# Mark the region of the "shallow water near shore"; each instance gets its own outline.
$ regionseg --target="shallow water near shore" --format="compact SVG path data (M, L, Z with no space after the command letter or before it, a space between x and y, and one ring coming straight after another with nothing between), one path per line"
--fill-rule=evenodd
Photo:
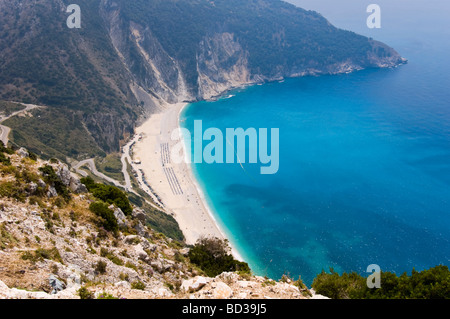
M209 205L228 237L257 275L279 278L285 273L296 279L300 276L308 286L317 274L332 267L337 271L355 271L364 275L368 265L377 263L383 271L405 272L426 269L439 264L450 265L450 89L450 58L447 54L450 44L442 39L429 37L420 44L420 33L414 43L403 39L396 46L393 39L390 43L409 60L409 64L393 69L376 69L341 75L288 79L282 83L271 83L233 91L217 101L191 104L182 112L180 124L193 132L193 121L202 119L204 128L215 127L225 132L225 128L280 128L280 169L276 175L259 175L260 164L193 164L192 168Z

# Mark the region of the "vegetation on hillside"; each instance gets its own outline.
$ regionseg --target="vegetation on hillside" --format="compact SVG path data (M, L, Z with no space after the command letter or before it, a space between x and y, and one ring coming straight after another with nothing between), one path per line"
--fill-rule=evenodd
M203 237L185 253L180 251L187 246L180 241L167 238L152 227L146 229L148 238L137 236L138 230L135 226L143 221L148 227L148 217L141 221L141 216L133 214L127 218L126 225L119 228L114 212L109 208L110 203L124 207L123 203L131 204L123 192L88 179L83 180L93 193L78 195L71 192L58 176L59 172L53 165L61 165L57 161L45 162L36 159L34 154L20 156L12 149L0 144L0 155L3 159L0 163L0 196L2 200L0 210L4 216L17 218L14 222L0 222L0 248L3 252L0 268L9 270L1 274L6 278L16 279L15 271L10 271L8 262L3 258L13 258L14 253L22 261L35 268L36 263L46 263L54 274L58 274L58 267L62 267L74 261L72 254L66 254L80 248L91 259L91 263L83 263L93 269L85 269L87 274L91 271L91 279L83 278L84 288L94 285L91 280L111 275L114 266L123 267L122 271L128 270L138 272L140 277L130 281L130 286L135 289L145 289L152 272L148 266L165 276L166 271L162 264L151 262L167 253L172 257L171 262L183 268L183 272L196 276L202 274L213 277L225 272L237 272L241 278L251 278L251 271L248 264L237 260L231 255L228 241L209 237ZM399 276L390 272L381 272L381 289L368 289L365 278L355 272L339 274L332 270L330 273L323 272L316 277L312 286L317 293L336 299L427 299L450 298L450 269L446 266L440 265L427 270L414 271L409 275L405 273ZM304 296L309 296L309 292L300 279L296 282L284 275L281 281L296 286ZM144 258L139 253L135 260L131 259L131 255L136 253L132 246L146 241ZM180 277L168 279L167 285L174 292L178 291L180 284ZM270 287L276 285L275 281L266 278L261 286ZM80 289L79 294L87 298L92 297L87 289ZM127 237L126 242L119 242L120 232ZM85 241L85 245L71 245L71 239L76 239L77 244ZM119 273L120 280L128 280L127 274ZM50 196L48 192L52 186L58 193ZM152 243L164 241L159 248ZM27 218L40 222L27 222ZM27 271L27 275L34 273Z
M13 126L23 138L17 137L16 143L31 149L41 148L44 153L50 148L68 156L76 158L90 149L89 153L97 152L99 148L105 151L119 151L119 141L126 132L131 132L134 122L137 118L138 103L134 99L129 89L125 73L104 26L99 11L99 1L81 0L77 2L83 9L83 28L79 30L68 29L65 23L67 16L64 7L54 1L20 2L14 0L2 3L0 13L0 67L2 71L0 77L0 99L49 106L53 114L42 114L42 122L33 117L27 121L33 126ZM64 139L66 134L71 135L71 139ZM57 125L57 129L53 129L50 125ZM68 147L64 147L65 142L69 142Z
M0 115L7 116L11 115L11 113L25 109L25 106L19 103L15 103L6 101L0 101Z
M180 241L184 241L184 236L176 220L171 216L151 206L141 197L132 193L128 194L116 187L111 185L107 185L100 183L96 183L92 177L85 177L80 180L96 198L104 202L104 203L113 204L122 210L124 214L130 216L133 210L131 205L134 204L145 212L145 218L141 221L153 229L164 234L169 237Z
M124 192L117 187L109 185L105 185L100 183L95 183L93 179L89 177L81 178L81 181L94 196L105 203L112 204L121 209L124 214L130 216L132 213L133 209L129 200L125 192Z
M313 282L312 287L317 293L324 295L333 299L445 299L450 299L450 272L447 266L440 265L427 270L419 271L413 270L410 276L406 272L399 276L391 272L381 272L381 288L377 289L371 289L367 287L366 278L354 272L340 275L331 269L330 273L323 272L316 277Z
M100 225L105 228L104 229L108 231L117 232L118 230L118 225L116 217L114 216L114 212L110 209L109 209L108 205L102 202L93 202L95 203L91 203L89 207L91 211L97 215L100 219Z
M55 158L60 158L64 159L68 156L75 158L91 158L95 156L104 156L105 154L100 148L92 137L83 125L81 116L73 113L66 109L48 108L44 108L31 111L32 116L13 117L5 121L3 124L11 128L10 138L13 143L26 148L46 159Z

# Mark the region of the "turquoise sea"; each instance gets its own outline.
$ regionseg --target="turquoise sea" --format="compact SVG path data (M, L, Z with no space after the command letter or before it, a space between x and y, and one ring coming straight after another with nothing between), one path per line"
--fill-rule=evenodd
M450 20L441 11L441 7L426 11L418 6L406 14L402 8L385 15L392 19L398 13L398 20L388 20L378 34L372 34L356 21L354 25L342 25L346 17L335 16L332 22L388 43L409 60L409 64L393 69L373 69L342 75L298 78L235 90L216 101L191 104L182 114L182 125L193 132L193 120L202 120L204 129L210 127L225 128L280 128L280 169L276 175L259 175L260 164L192 164L194 173L216 218L232 242L257 275L279 278L285 273L296 279L300 276L308 286L317 274L332 267L337 271L356 271L364 275L368 265L377 263L382 270L400 273L426 269L439 264L450 265L450 53ZM407 24L409 20L422 23ZM415 21L410 15L418 15Z

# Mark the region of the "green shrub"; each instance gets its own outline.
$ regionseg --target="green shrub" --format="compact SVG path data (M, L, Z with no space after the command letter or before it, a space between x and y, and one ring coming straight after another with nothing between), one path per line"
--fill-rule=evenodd
M8 147L5 147L4 143L1 140L0 143L0 153L5 153L9 155L11 155L15 153L13 149Z
M11 165L11 162L9 157L5 156L5 154L4 153L0 153L0 163L2 163L2 164L7 166Z
M62 263L64 263L60 254L57 248L53 247L52 249L48 249L40 248L34 251L33 253L29 251L24 252L21 257L24 260L28 260L32 262L33 263L44 260L53 260Z
M102 247L100 253L101 256L107 258L115 264L121 266L123 265L123 261L118 257L113 254L112 252L107 249Z
M188 256L191 262L196 265L210 277L214 277L224 272L233 272L237 271L246 274L250 274L250 269L247 263L236 260L231 254L229 254L230 249L228 245L228 240L222 240L218 238L201 237L197 242L194 247L190 249Z
M106 272L107 265L106 262L99 260L101 261L98 261L95 267L95 271L101 274L107 273Z
M46 206L42 200L42 199L37 196L33 196L35 195L28 197L29 203L31 205L35 205L36 203L39 207L43 208L47 207Z
M94 299L94 294L87 289L86 287L81 287L77 292L81 299L85 300L90 299Z
M0 249L3 250L7 248L8 246L9 248L11 247L19 241L7 230L7 229L4 223L0 224Z
M25 185L20 182L21 181L16 180L15 182L11 181L1 183L0 186L0 196L3 197L13 198L21 202L25 202L27 198L27 193L25 189Z
M38 158L36 154L30 151L28 151L28 156L31 160L36 161L37 161L37 157Z
M135 270L137 272L138 270L136 266L136 264L135 266L132 262L128 261L127 262L125 265L125 267Z
M118 225L116 217L114 216L114 212L108 208L108 205L102 202L95 202L90 204L90 210L99 217L100 217L101 223L101 224L106 230L115 232L118 231Z
M83 183L94 196L104 202L109 204L113 204L122 210L125 215L132 215L132 207L128 198L125 192L114 186L106 185L98 183L95 183L91 177L81 178L81 183Z
M131 283L131 287L132 289L141 290L145 290L146 286L143 282L139 281L138 281Z

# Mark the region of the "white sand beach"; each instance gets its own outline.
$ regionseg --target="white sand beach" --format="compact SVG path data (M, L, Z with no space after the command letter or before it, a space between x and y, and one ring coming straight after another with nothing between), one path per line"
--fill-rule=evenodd
M179 116L186 103L168 105L162 112L153 115L135 131L143 137L137 140L133 148L133 159L141 164L133 164L133 168L142 170L148 183L164 205L167 212L172 213L182 230L188 244L194 244L200 236L205 235L225 239L225 235L214 218L192 173L190 164L173 162L170 157L170 150L180 141L171 141L171 133L179 127ZM243 260L236 249L232 247L232 253L238 260Z

